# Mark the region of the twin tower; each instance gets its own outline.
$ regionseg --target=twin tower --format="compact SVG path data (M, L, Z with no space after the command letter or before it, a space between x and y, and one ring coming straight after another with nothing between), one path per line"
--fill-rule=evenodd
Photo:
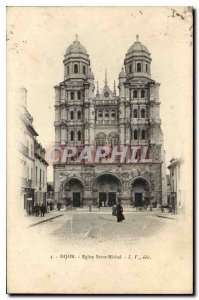
M95 87L93 74L91 68L89 56L85 47L77 39L67 48L64 58L64 81L55 87L55 143L56 147L74 146L80 149L85 145L102 146L128 145L141 147L147 146L149 150L147 155L152 159L152 163L143 163L139 161L127 169L126 164L110 163L105 160L100 161L100 164L78 164L72 159L64 163L59 161L54 164L55 201L71 202L74 206L78 206L85 201L98 201L101 193L105 193L106 187L113 193L111 203L115 202L118 195L132 205L141 205L146 197L160 202L162 190L161 175L161 170L163 158L163 137L161 129L161 122L159 112L160 103L159 96L159 88L160 84L151 79L151 56L147 48L139 40L139 36L136 36L136 40L127 53L124 60L124 66L119 74L118 95L115 84L113 92L109 87L106 74L104 88L99 92L98 83ZM136 180L138 180L138 191L136 195ZM158 191L154 192L155 184ZM110 181L110 187L105 185Z

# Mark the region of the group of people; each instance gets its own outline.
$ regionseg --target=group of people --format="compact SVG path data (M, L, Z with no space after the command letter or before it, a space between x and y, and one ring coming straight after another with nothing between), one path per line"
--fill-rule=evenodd
M53 210L53 204L54 203L50 202L47 201L46 205L43 203L36 203L35 207L34 208L36 216L37 217L39 217L39 215L42 217L44 217L46 212L47 213L48 213Z

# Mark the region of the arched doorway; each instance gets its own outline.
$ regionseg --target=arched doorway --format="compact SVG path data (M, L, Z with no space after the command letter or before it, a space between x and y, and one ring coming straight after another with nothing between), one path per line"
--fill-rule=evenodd
M150 182L147 178L143 177L136 177L138 178L134 178L131 182L131 186L132 202L135 206L136 207L140 207L144 205L149 205L150 201L151 191L151 186Z
M116 175L108 173L104 173L97 176L94 181L94 188L97 193L97 200L100 206L108 206L110 207L116 204L119 194L121 190L122 185L120 180Z
M83 204L83 185L81 181L79 179L75 178L71 178L70 180L65 183L65 190L67 195L66 199L67 198L73 206L74 207L81 207Z

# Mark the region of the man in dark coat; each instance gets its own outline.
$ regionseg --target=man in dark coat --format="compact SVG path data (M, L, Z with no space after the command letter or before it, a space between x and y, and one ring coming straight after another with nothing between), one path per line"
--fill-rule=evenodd
M54 210L53 209L53 204L51 200L50 202L50 211Z
M35 207L36 217L40 216L39 215L39 212L40 208L38 203L36 203Z
M121 222L121 221L125 220L125 218L123 214L123 207L121 205L121 200L118 200L118 205L117 203L116 210L117 222Z
M44 204L42 203L40 207L41 217L44 217L45 215L46 208Z

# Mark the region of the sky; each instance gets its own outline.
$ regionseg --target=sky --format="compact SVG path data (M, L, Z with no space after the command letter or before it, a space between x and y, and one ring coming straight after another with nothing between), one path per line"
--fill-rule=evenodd
M105 69L107 69L109 86L113 89L114 79L118 84L118 76L124 61L125 55L131 45L135 42L137 33L140 40L150 51L152 60L151 67L151 74L153 79L161 83L160 90L160 99L161 103L160 114L164 136L164 146L166 153L166 160L167 166L172 157L185 157L190 155L190 143L192 143L192 32L192 14L189 8L183 7L91 7L78 7L8 7L7 12L7 89L15 92L21 85L28 90L28 109L34 120L34 127L39 134L38 141L42 143L43 147L47 148L54 143L54 86L63 81L64 71L63 62L64 54L68 46L74 41L77 33L80 42L85 46L90 57L92 71L101 89L103 89ZM15 97L7 97L10 105L16 105ZM48 180L52 181L52 167L48 167Z

